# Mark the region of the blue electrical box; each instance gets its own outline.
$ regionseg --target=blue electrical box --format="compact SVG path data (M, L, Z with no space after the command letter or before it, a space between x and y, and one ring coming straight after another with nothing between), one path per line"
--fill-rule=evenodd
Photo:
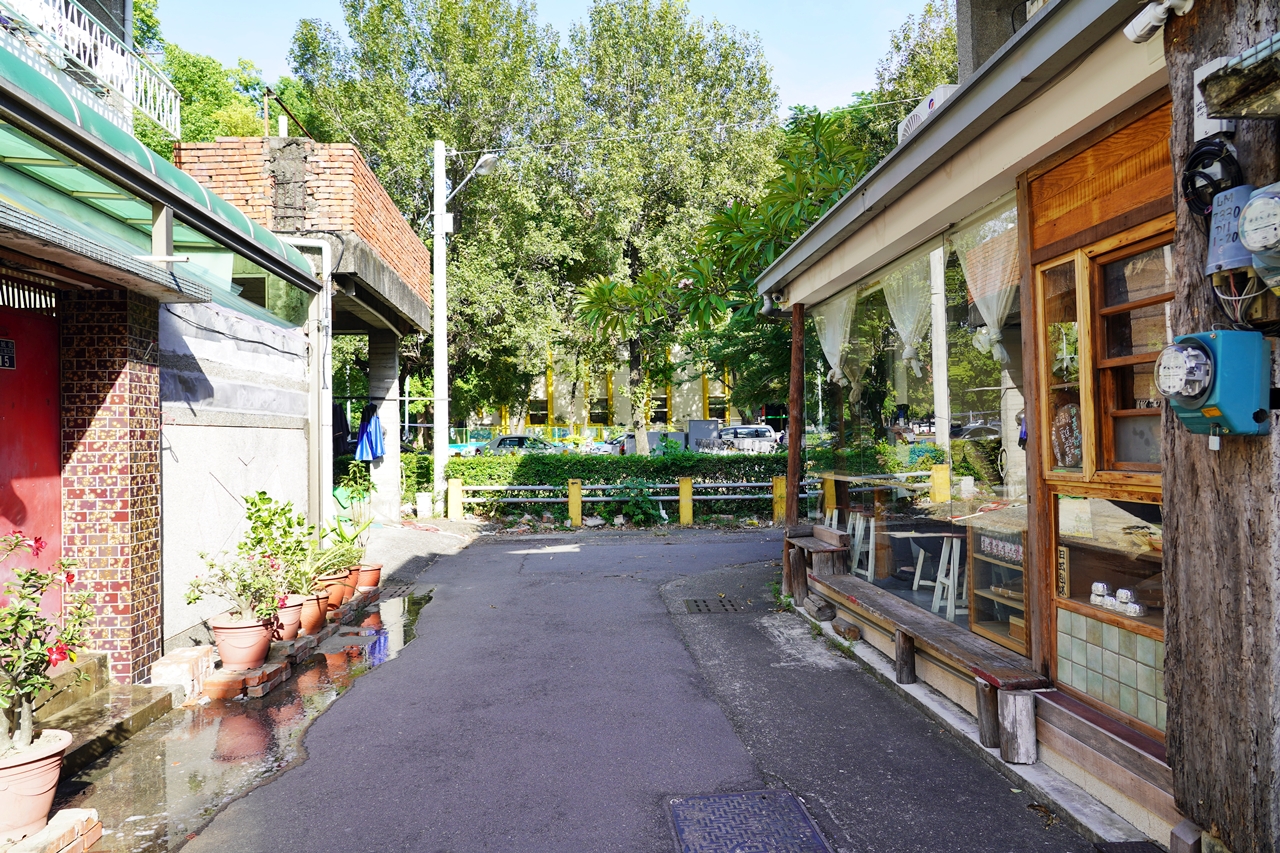
M1192 433L1218 435L1263 435L1268 433L1270 423L1271 343L1260 332L1220 330L1180 336L1162 352L1156 363L1156 384L1161 393L1168 398L1174 413Z

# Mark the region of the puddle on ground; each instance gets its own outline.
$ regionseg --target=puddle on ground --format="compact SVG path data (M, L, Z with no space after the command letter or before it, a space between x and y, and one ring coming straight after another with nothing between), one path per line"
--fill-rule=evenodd
M96 808L105 829L101 847L116 853L176 850L203 828L223 806L283 771L303 757L301 741L309 724L365 673L396 656L411 639L418 614L431 599L430 593L380 600L320 645L307 661L295 668L289 681L262 699L225 701L215 700L206 705L175 709L75 776L60 781L55 808Z

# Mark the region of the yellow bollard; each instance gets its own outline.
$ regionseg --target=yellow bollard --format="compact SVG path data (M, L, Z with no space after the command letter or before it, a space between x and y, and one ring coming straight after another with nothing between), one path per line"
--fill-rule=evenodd
M582 483L581 479L570 479L568 482L568 509L570 525L572 528L582 527Z
M679 491L679 523L683 526L691 526L693 522L693 505L692 500L693 494L692 481L691 477L682 477L678 479Z
M835 481L833 478L825 477L822 478L823 500L823 513L825 519L836 507L836 498Z
M931 501L936 504L950 502L951 496L950 467L945 464L936 464L931 467L930 493Z
M463 504L462 500L463 494L463 483L462 479L448 479L447 484L447 519L453 521L461 521L463 517Z
M781 523L785 521L786 515L786 476L773 476L773 521L776 523Z

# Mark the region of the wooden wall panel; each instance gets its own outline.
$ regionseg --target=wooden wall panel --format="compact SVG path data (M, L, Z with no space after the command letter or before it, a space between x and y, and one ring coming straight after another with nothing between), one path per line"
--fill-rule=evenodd
M1032 215L1031 241L1033 250L1051 244L1059 244L1100 224L1115 220L1144 205L1172 199L1173 175L1170 155L1171 109L1166 103L1082 152L1043 173L1030 182L1029 192Z

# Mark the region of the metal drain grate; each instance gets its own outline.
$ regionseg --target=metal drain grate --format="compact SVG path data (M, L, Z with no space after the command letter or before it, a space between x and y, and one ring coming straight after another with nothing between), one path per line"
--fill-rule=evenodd
M1161 847L1147 841L1129 841L1125 842L1103 842L1095 843L1094 848L1101 853L1162 853Z
M672 799L670 803L679 853L833 853L797 797L786 791L767 790L741 793L696 796Z
M748 609L741 606L733 599L727 598L701 599L685 599L685 605L688 613L694 614L734 613Z
M382 591L381 598L385 600L400 598L410 594L414 588L414 583L398 580L393 580L384 586Z

